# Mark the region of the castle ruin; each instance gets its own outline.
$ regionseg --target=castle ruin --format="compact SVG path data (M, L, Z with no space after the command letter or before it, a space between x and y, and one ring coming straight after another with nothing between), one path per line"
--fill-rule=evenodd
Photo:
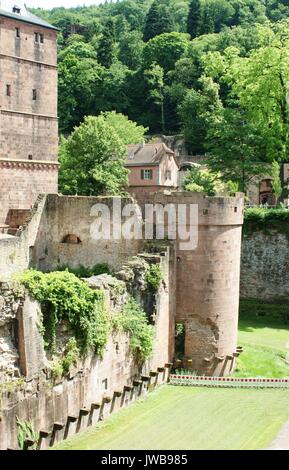
M187 210L193 204L197 209L197 246L187 250L180 249L180 240L165 236L162 241L141 239L92 239L91 228L96 216L93 208L99 202L110 210L116 198L102 197L70 197L57 195L57 100L56 29L30 14L23 5L15 6L10 0L0 1L0 63L2 90L0 96L0 223L15 224L15 232L0 236L0 378L4 376L18 385L13 390L5 389L2 395L0 430L0 448L16 447L16 416L23 420L31 419L40 436L39 448L44 448L95 422L133 399L151 386L152 382L164 381L173 364L207 375L228 375L233 371L237 354L237 336L241 235L243 219L243 199L241 195L230 198L217 197L211 198L199 193L169 191L142 194L137 202L143 212L146 203L162 206L183 204ZM154 325L155 337L152 357L141 366L133 360L126 335L111 334L102 359L91 354L64 377L55 382L48 366L43 340L37 328L40 306L25 292L14 286L14 275L32 267L44 272L57 270L59 266L77 267L81 265L92 267L98 263L107 263L114 276L102 276L87 281L90 288L104 290L108 310L117 312L126 293L132 293L144 306L150 322ZM143 283L143 268L151 264L160 264L163 274L162 284L152 297ZM179 359L175 354L175 334L176 324L183 326L183 350ZM135 203L132 199L117 198L121 205ZM24 379L20 384L13 381L19 377ZM60 330L60 337L65 336L65 330ZM112 229L112 221L108 220L107 225ZM122 224L127 221L123 215Z

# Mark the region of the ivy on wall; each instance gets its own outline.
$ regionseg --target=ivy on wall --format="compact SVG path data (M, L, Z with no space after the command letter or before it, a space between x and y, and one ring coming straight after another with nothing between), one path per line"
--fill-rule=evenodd
M102 292L90 289L87 284L68 271L45 273L33 270L28 270L22 274L20 280L34 299L41 303L43 315L44 336L47 346L51 353L56 353L56 328L57 324L64 320L68 321L77 341L79 348L84 355L90 349L94 350L96 354L102 355L108 338L110 323L104 304L104 296Z
M145 279L148 285L152 290L157 291L159 288L163 279L163 273L160 266L156 264L157 265L152 265L150 266L148 271L146 272Z
M149 324L145 312L140 307L138 303L130 296L128 300L124 305L120 314L113 318L113 328L117 331L123 331L129 333L130 337L130 346L133 355L137 361L142 362L149 358L152 354L153 346L154 330L153 326Z
M43 318L41 328L47 348L52 354L56 354L56 339L57 325L63 321L67 321L74 335L67 343L63 359L55 361L52 367L54 376L60 376L68 372L71 366L76 363L80 354L85 355L89 350L93 350L98 355L102 355L107 342L109 333L112 328L116 331L123 331L129 333L131 351L134 357L138 362L142 362L149 358L153 349L154 329L149 323L146 315L138 303L130 296L122 308L121 313L111 319L105 307L103 292L91 289L86 283L68 271L44 273L34 270L27 270L21 275L20 280L31 296L41 304Z

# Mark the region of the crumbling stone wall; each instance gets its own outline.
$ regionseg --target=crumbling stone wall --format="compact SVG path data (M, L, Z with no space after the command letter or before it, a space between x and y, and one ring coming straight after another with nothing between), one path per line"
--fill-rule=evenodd
M19 370L18 366L19 360L19 354L17 344L17 313L21 304L23 301L24 293L19 287L19 286L12 282L0 282L0 382L19 375Z
M148 319L154 314L153 322L155 331L154 349L151 359L142 364L136 362L131 352L129 335L123 332L111 332L103 356L98 357L91 353L84 359L79 359L77 364L70 369L68 376L53 379L51 368L44 351L43 339L39 331L39 316L40 306L34 301L16 284L13 289L5 282L0 285L0 293L6 323L10 325L7 331L8 337L12 338L11 322L15 323L14 339L8 353L0 351L0 363L5 360L5 370L9 361L14 364L9 377L2 380L1 397L0 448L17 448L17 437L16 416L22 421L32 420L35 431L42 431L43 439L39 441L39 445L44 448L102 419L147 391L149 387L166 380L171 356L170 344L174 318L169 308L169 289L170 261L169 248L161 254L144 254L129 261L116 277L106 274L95 276L86 280L90 288L104 291L105 301L111 315L119 313L128 296L137 294L141 304L146 305L146 292L148 288L144 282L144 276L151 263L160 265L163 272L162 284L155 294L156 300L147 311ZM57 342L58 350L62 351L71 334L68 328L60 324L57 331ZM20 373L25 380L19 382Z
M254 232L244 233L242 245L241 270L240 297L245 298L253 298L265 300L271 302L280 302L289 303L289 242L288 237L285 233L281 233L275 229L266 229L266 231L256 230Z

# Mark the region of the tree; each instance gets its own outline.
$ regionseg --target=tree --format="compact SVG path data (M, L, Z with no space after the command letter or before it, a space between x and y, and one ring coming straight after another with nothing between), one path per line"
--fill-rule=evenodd
M127 184L127 171L124 167L126 155L126 150L125 146L114 129L105 120L104 116L93 117L88 115L80 126L75 128L73 132L67 140L62 139L60 151L60 189L65 194L95 195L106 194L112 195L119 194Z
M162 131L165 132L165 127L164 104L164 73L163 69L159 65L154 62L151 67L151 68L145 71L146 80L150 88L150 97L156 105L160 107L161 111L161 121Z
M163 34L161 33L171 32L175 30L174 24L173 17L171 13L170 6L165 3L165 0L154 0L148 12L144 29L144 41L146 42L158 35Z
M137 70L141 65L142 60L142 56L144 45L141 32L137 31L129 31L122 35L121 39L119 43L119 58L121 62L132 70Z
M103 79L104 69L97 63L95 50L88 44L81 42L74 42L59 54L59 78L58 82L59 88L59 105L60 129L64 132L68 132L84 118L85 114L93 112L95 103L94 93L97 88L101 83Z
M190 43L189 40L189 34L184 33L171 32L173 33L165 33L155 37L148 42L145 46L143 54L143 59L144 65L148 68L151 64L155 62L163 68L166 72L174 69L176 63L187 51Z
M198 36L201 17L201 4L200 0L191 0L189 7L189 12L187 22L187 32L192 36L190 37L194 38Z
M209 33L220 32L223 27L230 24L234 15L235 11L229 1L225 0L202 0L201 7L201 19L199 23L199 28L198 32L200 35Z
M288 160L289 152L289 100L288 102L289 90L288 86L289 80L289 24L286 22L279 27L275 35L268 45L252 51L248 58L240 58L236 60L232 67L231 82L233 93L239 98L242 108L246 110L249 119L257 125L266 145L266 154L269 160L283 161Z
M109 68L112 64L114 60L115 54L115 40L114 27L114 23L111 19L106 22L104 28L103 26L102 36L99 42L98 51L98 55L97 53L98 60L104 67Z
M282 185L280 175L280 164L276 161L274 160L271 166L271 170L272 178L273 178L272 183L273 193L275 194L276 198L276 202L278 202L278 200L280 197L282 193Z
M187 191L196 192L203 192L210 196L214 196L228 191L224 182L222 182L220 178L220 174L214 173L207 168L194 167L190 170L185 177L183 184L183 189Z
M181 128L186 140L187 145L192 153L205 153L204 144L207 134L209 128L214 126L218 122L222 108L222 103L219 97L219 87L211 78L204 76L199 79L198 84L199 89L188 89L183 100L178 107L178 113L181 123Z
M149 130L148 129L138 125L134 122L128 119L128 117L122 114L113 111L111 112L107 112L102 114L107 124L109 124L115 131L120 139L125 145L132 144L137 144L143 142L145 133Z
M239 110L227 108L223 112L222 118L219 121L209 128L206 138L205 147L208 153L206 161L210 170L221 175L221 179L226 182L231 181L238 184L239 191L246 193L249 183L253 180L255 176L264 176L268 171L270 166L266 160L264 145L263 140L258 128L253 123L245 121L245 114Z

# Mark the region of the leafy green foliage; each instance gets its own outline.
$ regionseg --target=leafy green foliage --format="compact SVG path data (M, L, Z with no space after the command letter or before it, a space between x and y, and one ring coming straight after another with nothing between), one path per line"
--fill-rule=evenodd
M88 267L81 265L75 268L70 267L66 265L58 266L57 271L67 271L75 275L76 277L81 278L87 278L103 274L110 274L109 266L105 263L100 263L98 264L97 264L92 267Z
M60 152L60 188L64 194L98 195L106 193L112 195L119 194L127 183L127 171L123 166L126 156L126 151L125 146L112 126L107 123L104 116L95 117L90 116L85 118L84 122L78 127L74 131L68 139L62 141Z
M277 200L277 202L280 197L282 192L282 187L280 175L280 166L278 162L274 160L272 164L272 168L271 173L273 178L272 183L272 185L273 191L276 197Z
M229 161L233 162L228 171L237 168L233 180L239 183L240 189L245 188L258 169L254 163L267 163L288 159L288 108L286 99L288 76L288 24L289 8L288 1L262 0L197 0L144 0L123 0L94 6L67 9L35 10L37 14L61 29L59 37L59 110L61 131L67 135L88 115L98 116L103 112L115 111L124 114L153 133L185 133L189 152L195 154L208 152L219 160L215 164L226 169ZM238 113L242 118L241 137L235 141L234 137L238 127ZM205 76L213 81L204 88L200 80ZM148 82L147 69L155 75L154 83ZM220 107L228 112L219 120ZM221 147L225 156L230 153L229 159L221 158ZM244 164L244 159L252 164Z
M148 129L138 125L134 122L128 119L128 117L114 111L106 112L102 114L105 120L105 122L113 128L117 134L119 138L125 145L142 143L144 139L144 136Z
M80 351L78 347L76 339L72 336L68 341L65 347L63 354L61 358L55 356L51 364L51 369L53 380L58 379L68 374L72 366L76 366L77 362L80 357Z
M272 229L284 234L289 238L289 210L282 207L270 208L253 207L245 209L244 214L244 223L243 230L244 234L249 234L257 230L263 230L261 231L272 233Z
M98 47L97 55L99 63L105 67L105 68L109 68L112 64L114 60L115 50L115 40L114 27L114 23L111 19L106 22L102 32L102 36L99 42Z
M193 38L197 37L199 34L199 30L201 18L201 1L199 0L191 0L190 2L188 18L187 23L187 30L188 32L191 36Z
M233 184L229 182L226 184L221 181L220 174L214 173L206 168L202 168L194 167L187 173L183 182L183 187L186 191L199 192L203 192L209 196L214 196L220 194L227 194L231 192L235 192L237 189Z
M160 66L167 72L174 69L175 63L185 54L188 49L189 45L189 38L188 34L182 33L172 32L170 33L165 33L152 39L145 45L143 53L143 59L146 66L147 67L156 62Z
M124 305L120 314L113 319L113 325L114 329L129 333L130 337L130 344L131 350L136 360L140 362L143 362L151 356L153 348L154 330L152 325L149 325L145 312L141 309L138 303L137 303L131 296L125 305Z
M17 433L17 437L18 443L20 450L26 450L25 447L25 442L27 439L31 440L35 442L35 444L33 448L36 449L37 441L39 437L38 433L36 432L35 431L32 423L30 420L26 421L22 421L17 417L16 416Z
M245 192L255 176L264 176L269 170L270 165L265 159L264 141L253 122L247 121L244 115L237 110L227 108L223 112L219 120L214 127L210 127L207 133L205 146L208 152L206 161L208 166L212 172L220 172L221 179L226 182L231 181L237 184L240 191Z
M144 28L144 41L148 41L156 36L169 32L174 31L174 21L173 17L171 13L170 6L166 4L165 0L154 0L149 10L146 18L146 22Z
M158 290L160 286L164 276L161 267L157 264L153 265L150 265L149 270L146 272L145 279L149 287L156 291Z
M56 330L57 326L61 321L66 320L71 328L74 334L78 344L83 354L87 353L90 349L95 351L96 354L101 355L106 344L110 327L108 315L104 306L104 302L103 293L89 288L86 283L77 278L75 275L66 271L60 272L53 272L45 274L34 270L28 270L21 275L20 279L22 283L36 300L40 302L43 309L43 321L45 329L45 339L49 349L52 353L56 353Z

